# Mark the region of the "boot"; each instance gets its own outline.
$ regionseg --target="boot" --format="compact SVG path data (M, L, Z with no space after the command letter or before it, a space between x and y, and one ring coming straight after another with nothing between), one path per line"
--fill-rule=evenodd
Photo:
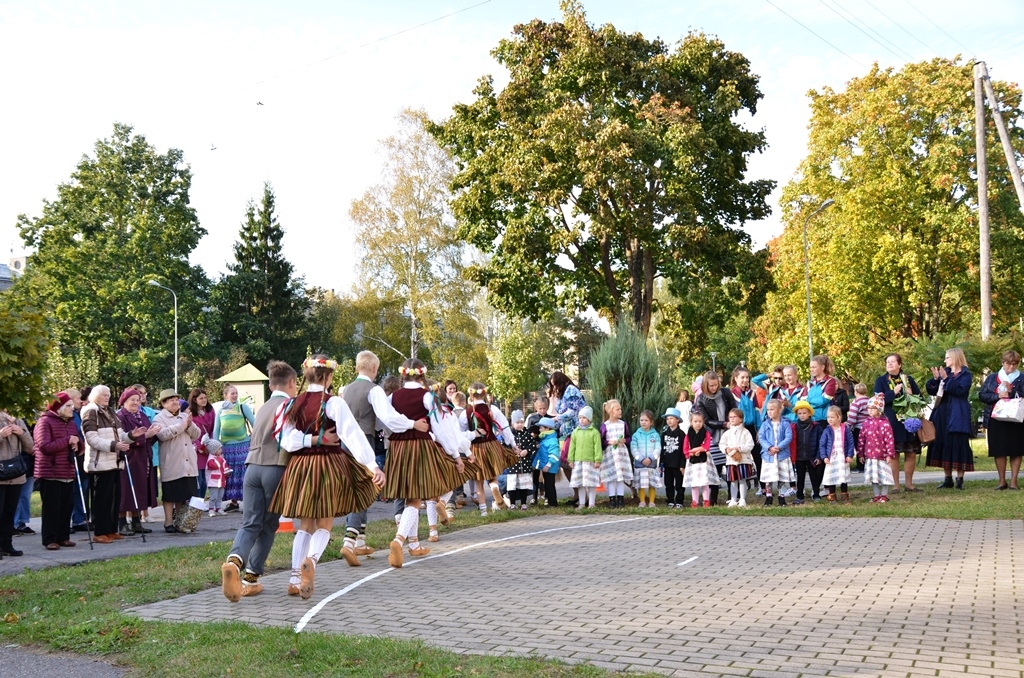
M780 495L778 501L778 506L783 507L787 506L785 497L784 497Z
M835 493L829 493L827 496L827 501L831 504L836 504L837 502L837 497Z
M768 508L772 506L773 502L773 496L770 494L766 494L765 497L764 507ZM780 505L781 503L781 496L780 498Z
M954 487L952 476L947 476L942 483L937 486L937 489L946 489Z
M955 482L955 489L959 490L963 490L964 488L964 481L963 477L958 477Z
M132 531L137 534L139 533L148 534L152 533L152 530L143 526L139 517L134 517L132 520L131 527Z
M841 495L841 500L843 504L850 504L850 499L849 492L842 492Z
M125 518L119 518L118 523L118 529L117 534L123 536L134 536L135 533Z

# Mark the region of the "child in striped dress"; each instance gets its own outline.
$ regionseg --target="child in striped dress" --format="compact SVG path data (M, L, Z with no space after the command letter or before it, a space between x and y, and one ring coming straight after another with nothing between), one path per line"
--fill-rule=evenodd
M633 433L631 440L631 450L634 461L634 486L639 492L639 507L644 508L648 506L652 508L656 506L656 488L665 487L659 468L661 453L661 439L657 431L653 429L654 415L652 411L646 410L641 413L639 420L640 430Z
M868 418L863 421L857 444L858 456L864 460L864 485L872 484L873 490L872 503L887 503L889 487L895 484L889 461L895 457L894 433L888 419L884 415L884 394L876 394L869 401L867 408Z
M850 503L848 488L850 477L850 464L855 456L853 438L847 424L842 423L842 410L836 406L830 406L827 411L827 427L823 430L819 444L818 458L825 462L825 468L823 482L829 493L827 497L828 501L833 504L837 502L836 489L840 490L843 503Z
M586 405L578 411L579 426L572 432L568 454L568 462L572 470L570 486L579 490L579 511L586 507L596 508L596 489L601 480L600 471L602 462L601 439L600 431L592 426L593 409Z
M767 419L762 423L759 433L762 462L760 480L765 489L765 507L771 507L773 499L773 484L778 486L779 506L786 506L786 501L783 493L786 486L795 486L796 478L791 459L790 450L793 434L791 424L782 420L783 406L780 400L769 400L766 404Z
M699 410L692 410L690 416L690 425L683 442L683 456L687 460L683 483L684 487L691 490L692 508L698 508L698 496L702 497L704 508L710 507L710 488L712 484L717 485L720 481L717 471L709 452L712 444L712 437L709 431L704 427L704 415ZM677 495L677 502L681 499Z
M605 402L603 408L606 419L599 429L604 450L601 466L601 481L607 487L610 508L623 508L626 483L632 483L634 478L633 467L629 452L631 437L628 425L621 419L622 409L619 401L613 399Z
M723 432L719 442L720 447L726 456L726 468L727 480L731 486L730 499L726 506L735 507L746 507L747 479L755 476L752 452L755 443L750 433L744 425L744 412L738 408L734 408L729 411L728 418L729 428Z

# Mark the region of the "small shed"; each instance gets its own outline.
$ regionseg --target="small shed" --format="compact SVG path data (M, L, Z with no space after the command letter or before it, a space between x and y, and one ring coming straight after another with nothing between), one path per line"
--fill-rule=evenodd
M248 404L254 413L265 403L265 385L270 379L251 364L247 364L215 380L223 384L231 384L237 388L239 395L239 400Z

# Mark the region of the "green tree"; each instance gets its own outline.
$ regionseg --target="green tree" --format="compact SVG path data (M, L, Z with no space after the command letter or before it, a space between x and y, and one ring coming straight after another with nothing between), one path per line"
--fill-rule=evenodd
M33 272L19 278L11 289L0 293L0 381L4 386L0 391L0 410L5 410L13 416L33 420L53 391L45 381L48 362L53 344L51 337L51 309L38 305L37 275Z
M806 361L807 344L803 255L803 220L828 197L837 205L814 218L809 230L815 352L827 352L843 368L853 368L871 347L892 345L902 338L916 338L968 329L979 325L978 251L972 67L957 60L938 59L908 65L901 70L873 68L866 76L850 80L845 91L812 91L809 150L796 179L783 192L785 230L771 245L771 265L777 291L768 295L765 311L755 324L754 348L765 364ZM992 123L988 121L990 190L992 201L994 314L1004 329L1018 318L1018 301L1024 291L1020 262L1024 259L1024 218L1017 209L1005 164ZM1018 149L1024 141L1020 89L1005 82L993 82Z
M492 305L511 315L537 319L556 306L573 313L592 307L612 318L629 317L645 337L650 329L655 280L662 277L681 283L698 269L717 279L736 275L737 251L749 251L749 237L738 227L769 214L766 198L775 182L745 180L748 156L766 147L764 133L745 129L738 118L755 112L762 93L745 57L704 34L689 34L674 48L660 40L589 25L579 2L564 0L562 23L535 21L514 27L514 37L501 41L492 54L510 73L510 82L499 94L490 77L481 78L474 103L454 107L454 116L430 130L455 156L459 171L454 180L454 208L462 236L492 257L469 271L472 278L487 288Z
M284 231L275 214L275 198L270 184L265 182L262 198L258 206L251 200L247 206L245 219L234 247L234 262L228 265L229 273L215 286L214 299L223 323L221 340L242 346L250 361L259 363L275 357L297 365L304 357L307 343L303 334L311 304L304 291L302 278L295 276L293 265L283 256L282 245Z
M451 158L425 130L426 113L407 109L398 118L399 132L381 143L386 157L381 180L351 205L350 215L357 228L361 275L368 289L358 293L366 300L379 299L390 308L397 303L406 316L390 330L405 329L405 339L386 338L382 329L362 334L371 341L426 361L438 375L464 382L485 378L487 369L486 342L471 306L476 287L462 278L464 246L458 237L449 206L449 186L454 170ZM372 317L363 317L364 327L376 325Z
M173 308L168 294L146 284L154 279L177 290L182 354L187 359L207 357L211 351L208 319L202 311L210 283L200 267L189 265L189 256L205 232L188 200L192 176L181 151L173 148L161 154L129 125L115 124L111 138L96 142L93 156L83 156L69 182L59 184L55 201L44 201L41 217L18 216L20 232L26 246L35 250L28 265L38 274L39 302L53 308L53 336L62 347L85 347L99 360L101 380L116 386L139 381L154 389L173 382Z
M77 346L65 349L56 346L49 355L45 379L46 388L51 391L58 391L70 388L80 388L84 386L99 383L100 377L100 370L99 359L84 346Z
M669 393L667 381L660 373L658 357L638 330L630 325L630 321L625 320L616 327L615 332L604 341L592 355L588 376L593 395L595 417L600 417L601 407L607 400L618 399L622 407L623 417L631 426L635 426L643 409L650 409L658 418L667 405L675 402L674 394Z
M540 370L539 357L534 351L535 345L534 338L525 328L512 326L508 328L500 334L494 342L493 348L488 351L489 367L489 389L499 399L510 401L544 385L544 375Z

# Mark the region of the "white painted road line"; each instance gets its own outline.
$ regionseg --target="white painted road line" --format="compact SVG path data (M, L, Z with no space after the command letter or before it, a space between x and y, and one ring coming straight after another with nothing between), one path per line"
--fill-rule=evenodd
M581 529L646 519L664 517L662 516L641 516L637 517L599 522L582 525L553 528L495 539L468 545L448 552L408 561L404 565L404 569L419 563L456 554L471 549L492 544L538 535L561 531ZM301 632L313 617L329 603L364 584L396 569L389 567L365 577L349 585L325 598L307 612L294 627L295 634Z
M688 564L698 559L698 556L694 556L678 564L677 566L683 566Z

